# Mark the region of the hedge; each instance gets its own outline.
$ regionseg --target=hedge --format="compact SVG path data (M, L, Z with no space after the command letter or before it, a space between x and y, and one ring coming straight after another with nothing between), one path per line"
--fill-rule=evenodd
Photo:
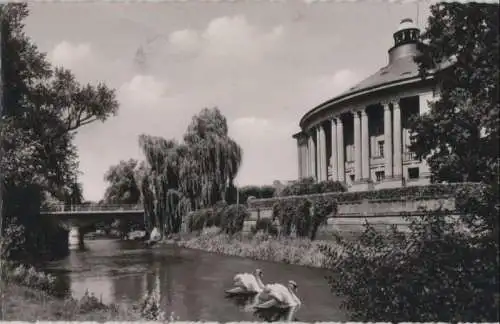
M325 223L329 215L333 214L337 215L338 207L336 202L332 200L321 198L314 199L314 201L305 197L289 200L281 200L276 202L273 206L273 213L272 220L277 219L281 225L283 235L288 236L292 234L292 228L295 228L295 234L299 237L307 237L314 241L318 228Z
M242 230L244 222L250 215L244 205L228 205L224 202L219 202L211 208L207 208L194 211L189 214L188 223L188 228L190 232L195 231L200 231L204 228L213 226L220 227L226 234L233 234Z
M361 202L365 200L373 201L378 200L394 201L403 200L423 200L454 197L459 189L475 188L481 185L477 183L455 183L451 184L435 184L423 186L415 186L399 188L385 189L368 191L352 192L331 192L319 194L296 196L289 196L266 199L253 199L248 202L248 207L252 209L271 209L277 201L282 201L300 199L306 198L312 201L314 201L320 198L334 201L338 204L343 204Z
M344 183L336 181L329 180L317 182L312 178L306 178L300 180L285 187L278 193L277 191L275 196L281 196L279 197L290 196L305 195L326 193L337 192L346 192L347 188Z

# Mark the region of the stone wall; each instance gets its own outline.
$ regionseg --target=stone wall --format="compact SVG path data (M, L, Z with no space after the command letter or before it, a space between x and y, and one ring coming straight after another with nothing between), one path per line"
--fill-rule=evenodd
M418 216L423 214L423 210L433 210L441 208L448 211L451 216L455 210L455 193L462 187L478 185L476 184L448 184L446 185L432 185L408 188L388 189L364 192L331 193L263 199L253 199L248 202L249 211L252 215L245 225L245 229L250 229L258 218L272 218L272 207L278 200L299 199L307 198L313 201L319 197L337 201L338 207L338 215L329 217L328 224L322 229L327 231L350 232L357 232L363 230L363 224L367 222L380 229L387 228L392 224L403 230L407 229L408 220L403 216ZM375 197L386 197L381 199ZM354 198L365 198L360 200Z

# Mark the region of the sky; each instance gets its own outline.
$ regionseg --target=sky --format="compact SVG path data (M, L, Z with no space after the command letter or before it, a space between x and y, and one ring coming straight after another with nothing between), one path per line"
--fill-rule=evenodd
M144 134L181 139L192 117L204 108L218 107L228 120L229 134L243 148L243 160L236 182L239 186L272 184L274 180L294 180L298 177L297 147L292 135L300 130L298 124L302 115L322 102L334 97L387 64L387 51L393 44L392 35L403 18L412 18L423 29L429 12L430 1L410 2L397 3L383 2L320 2L292 0L288 1L264 1L113 3L31 3L25 31L54 65L71 69L81 83L103 82L115 89L120 106L118 115L102 123L93 123L78 130L75 141L78 150L85 198L89 200L101 200L107 186L103 176L110 166L128 158L143 159L138 143L138 135Z

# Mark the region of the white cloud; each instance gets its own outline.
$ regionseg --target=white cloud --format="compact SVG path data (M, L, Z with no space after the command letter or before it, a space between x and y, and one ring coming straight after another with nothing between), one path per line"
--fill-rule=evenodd
M172 32L169 36L169 46L174 53L198 52L202 57L211 59L215 58L225 60L228 58L249 61L257 61L264 55L275 48L278 40L282 37L284 30L283 26L279 25L266 32L250 24L243 15L237 15L235 16L226 16L217 18L210 21L205 29L201 31L186 29Z
M121 103L129 106L140 105L138 108L144 109L146 107L154 106L162 100L167 94L168 87L166 82L155 78L154 76L148 75L135 75L132 79L121 86L119 90L119 99Z
M196 52L200 50L201 43L201 39L199 33L193 30L187 29L182 30L178 30L171 33L168 38L168 42L170 47L176 52L183 54Z
M323 75L307 78L302 86L304 95L302 102L304 106L312 108L317 105L342 93L354 85L362 79L363 74L350 69L341 69L333 74L327 75Z
M92 54L92 49L90 43L84 43L74 44L66 41L62 41L55 46L49 54L49 58L54 65L59 66L63 66L70 69L76 66L82 64L86 60L90 59Z

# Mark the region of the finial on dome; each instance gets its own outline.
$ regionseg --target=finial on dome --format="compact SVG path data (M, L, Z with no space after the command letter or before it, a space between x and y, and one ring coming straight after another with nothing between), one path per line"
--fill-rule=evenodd
M399 31L407 29L418 29L418 28L411 18L405 18L403 19L402 19L398 28L398 32Z

